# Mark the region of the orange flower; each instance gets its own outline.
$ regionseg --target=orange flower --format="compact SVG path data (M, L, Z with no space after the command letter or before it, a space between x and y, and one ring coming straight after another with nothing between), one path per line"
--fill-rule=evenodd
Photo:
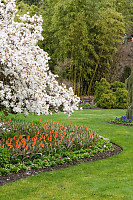
M24 139L23 137L22 142L25 142L25 138Z
M88 130L88 127L86 127L86 130Z
M10 146L11 144L12 143L7 143L7 146Z
M4 144L2 146L4 149Z
M73 133L74 132L71 132L71 136Z
M27 145L25 149L26 149L27 151L28 147Z
M20 134L20 139L22 139L22 136Z
M42 144L42 140L40 144L39 145L39 149Z
M55 133L57 134L58 133L58 129L54 131L56 132Z
M63 132L64 136L66 133L67 132Z
M44 147L44 144L42 144L42 147Z
M90 138L92 135L90 131L89 134Z
M20 148L21 142L18 144L18 148Z
M72 141L74 141L74 138L72 138Z
M27 143L29 141L30 135L28 135L27 138Z
M97 133L99 131L97 128Z
M26 144L26 143L25 141L22 147L24 148Z
M56 141L55 144L56 146Z
M5 119L2 120L5 121Z
M83 128L83 125L80 126Z
M34 147L36 141L35 140L32 144L32 147Z

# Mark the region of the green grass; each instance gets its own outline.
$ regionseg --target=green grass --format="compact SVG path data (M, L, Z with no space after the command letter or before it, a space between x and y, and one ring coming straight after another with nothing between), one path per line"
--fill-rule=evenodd
M116 116L120 117L126 113L126 110L119 110L96 109L92 110L85 110L75 111L68 119L67 115L62 113L54 114L51 116L38 116L30 115L25 118L25 120L31 121L34 118L42 119L42 121L49 120L53 120L66 123L66 124L70 122L74 125L74 124L87 126L90 128L99 129L99 134L107 138L110 138L112 142L114 142L119 145L123 148L123 152L118 155L111 157L107 159L88 163L82 163L76 166L73 166L69 168L44 173L31 177L26 178L13 183L10 183L1 187L0 188L0 200L7 200L9 199L14 200L18 199L25 200L42 200L40 199L52 200L107 200L111 199L116 200L129 200L133 199L133 161L132 157L133 153L133 127L122 126L105 123L107 121L113 120ZM18 116L24 119L22 115Z

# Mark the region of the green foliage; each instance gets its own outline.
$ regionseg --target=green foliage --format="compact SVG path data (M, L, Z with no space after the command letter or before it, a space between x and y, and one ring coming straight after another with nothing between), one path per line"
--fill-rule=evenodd
M122 109L127 108L129 104L128 101L128 91L124 88L117 88L116 93L115 91L116 101L116 108L118 108Z
M102 78L101 81L96 83L95 99L97 106L101 107L102 108L127 108L128 106L128 92L125 88L125 87L124 83L117 81L113 83L109 84L106 80L107 79Z
M49 53L51 58L50 67L53 71L57 71L58 67L62 68L61 72L61 76L70 80L73 82L74 92L80 95L84 93L87 94L88 87L93 75L97 70L97 76L94 76L94 82L99 79L108 72L109 67L109 63L113 55L116 51L116 44L120 42L121 38L121 33L124 32L124 23L122 15L115 10L114 5L112 0L108 2L103 1L95 1L91 0L87 1L82 1L78 0L74 1L70 0L64 1L55 0L57 1L49 0L45 0L41 8L42 13L44 21L43 26L43 31L44 41L39 44L42 47Z
M5 176L9 174L10 173L10 169L4 168L0 168L0 174L3 176Z
M122 88L125 89L125 84L121 82L117 81L113 82L115 83L111 83L111 86L110 84L112 91L113 89L113 93L114 91L115 93L118 88Z
M30 6L22 1L21 1L19 2L18 2L17 6L18 12L16 14L17 16L17 14L21 16L22 15L23 15L28 12L30 16L32 16L36 14L39 15L40 13L39 8L37 6L33 5ZM15 21L20 22L21 20L16 16L15 17Z
M112 108L116 108L116 97L111 93L106 93L108 94L103 93L101 96L101 97L97 103L97 107L98 106L102 108L108 108L108 109Z
M3 148L0 144L0 166L3 167L10 162L10 154L6 148Z
M99 105L99 103L98 102L103 94L103 93L106 94L110 92L111 92L110 87L110 85L105 78L103 78L98 82L96 82L95 98L95 102L97 102L98 107Z

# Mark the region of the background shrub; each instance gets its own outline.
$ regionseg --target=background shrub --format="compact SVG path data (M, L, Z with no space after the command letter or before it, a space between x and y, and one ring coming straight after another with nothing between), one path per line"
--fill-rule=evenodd
M109 108L115 108L116 106L116 96L111 93L105 94L103 92L103 94L97 103L97 104L99 107L111 109Z
M116 99L116 107L122 109L124 109L128 107L128 91L126 89L122 88L117 88L115 93Z
M106 94L110 92L111 92L110 87L110 85L105 78L103 78L99 81L101 82L96 82L95 98L95 100L94 98L95 102L98 102L101 97L103 94L103 93Z
M119 108L124 109L128 107L128 92L125 88L125 84L121 82L117 81L113 83L109 84L105 78L102 78L101 81L96 84L95 99L96 105L102 108L109 108L107 109L114 108Z

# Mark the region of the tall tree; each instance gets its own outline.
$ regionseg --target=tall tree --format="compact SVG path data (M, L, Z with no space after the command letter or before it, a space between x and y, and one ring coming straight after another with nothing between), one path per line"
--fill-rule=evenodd
M91 0L68 0L64 1L57 1L54 7L52 7L52 11L50 4L48 4L50 7L45 7L45 21L50 20L49 27L44 20L44 35L47 35L45 42L46 50L48 47L53 60L62 62L69 58L68 67L67 73L69 74L68 78L73 82L74 86L74 90L79 96L83 93L89 93L91 89L92 85L94 79L99 79L103 76L108 72L109 66L112 56L116 51L116 45L120 40L121 35L124 31L124 21L122 15L116 11L113 0L110 0L107 2L103 0L100 1L96 0L95 1ZM50 12L50 18L46 17L46 13ZM52 45L48 41L50 40L50 36L52 36ZM47 0L47 2L51 3L51 0ZM97 78L95 75L97 72Z

